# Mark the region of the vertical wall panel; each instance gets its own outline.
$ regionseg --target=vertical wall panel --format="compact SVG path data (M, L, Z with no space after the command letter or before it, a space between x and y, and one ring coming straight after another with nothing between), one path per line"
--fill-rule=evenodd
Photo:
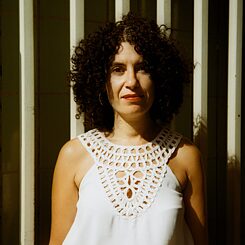
M56 0L36 0L35 18L35 59L36 63L35 68L35 83L37 107L36 112L36 138L35 142L36 146L36 193L35 197L37 203L36 208L35 225L35 244L48 244L50 228L51 206L51 192L53 171L58 154L60 149L70 137L70 87L67 79L70 65L69 18L69 0L62 1Z
M240 244L240 208L241 174L241 95L242 87L241 89L242 66L242 38L243 4L243 0L230 0L229 9L229 39L228 62L228 91L227 132L227 153L228 151L227 171L227 230L231 231L227 235L228 244Z
M19 52L19 0L1 0L0 3L0 72L0 128L1 131L0 136L0 211L0 245L19 244L20 242L20 234L19 230L20 224L20 141L20 105L19 107L20 97L19 91L20 87L19 80L20 76L19 71L20 67Z
M193 6L193 0L186 0L184 1L180 0L171 0L171 35L176 42L176 44L181 53L188 63L191 64L193 57L193 17L194 13ZM180 132L192 140L193 134L192 122L193 120L193 110L192 106L193 102L193 96L192 89L193 85L192 82L185 86L184 93L184 98L183 103L178 114L174 118L171 124L172 128ZM189 68L192 69L192 67Z
M130 0L115 0L115 21L119 21L125 13L126 15L130 9Z
M208 11L208 0L194 1L194 12L193 51L193 61L194 65L193 78L193 139L199 148L201 152L205 171L207 170L208 152L208 117L207 119L208 113L208 22L209 18Z
M227 71L228 49L228 10L229 0L217 0L215 1L209 1L209 22L208 53L209 51L208 60L208 149L207 172L207 197L209 238L210 244L226 244L226 237L223 235L226 234L226 177L227 139Z
M84 37L84 0L70 0L70 45L71 57L74 51L74 47L77 46L78 42ZM84 132L83 124L81 120L75 118L76 112L77 114L76 109L77 107L75 101L74 103L74 98L72 89L71 88L70 95L70 137L73 138L80 133Z
M131 0L130 3L130 11L131 11L137 15L142 16L142 17L154 20L156 20L157 12L157 1L155 0L150 0L152 1L146 0Z
M21 154L21 228L21 244L26 245L34 245L34 44L33 21L33 0L20 0L19 3L20 44L20 64L21 68L20 72L21 74L20 83L21 89L20 91L21 95L20 99L21 111L21 144L20 148Z
M164 24L165 25L170 28L171 26L171 0L157 0L157 21L158 25Z
M207 139L207 68L208 46L208 0L201 0L199 1L194 1L194 55L193 59L194 63L193 86L193 122L194 140L198 145L205 157L207 150L207 145L206 147Z

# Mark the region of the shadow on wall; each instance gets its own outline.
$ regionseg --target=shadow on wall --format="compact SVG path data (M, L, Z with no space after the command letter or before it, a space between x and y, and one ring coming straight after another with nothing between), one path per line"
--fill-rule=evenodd
M227 161L223 163L226 170L226 181L224 180L226 186L225 190L226 194L226 200L223 200L223 204L226 209L226 214L224 219L226 224L226 236L224 239L226 242L226 244L233 244L235 245L240 244L240 229L241 209L240 205L241 201L241 164L235 155L231 156L228 156ZM207 146L208 139L207 122L198 115L195 119L193 124L194 134L194 141L201 151L204 163L205 172L208 174L207 168L209 159L208 158L208 144ZM210 192L220 191L219 189L215 190L218 186L213 186L207 189L207 198L212 196ZM214 224L209 224L209 230L211 226ZM209 180L208 175L206 180ZM207 200L210 202L213 200Z
M228 156L227 167L227 201L226 199L227 207L227 223L226 221L227 227L227 244L240 244L240 222L241 212L240 208L241 180L241 175L240 162L237 158L236 156Z
M203 117L202 119L201 115L197 115L195 119L194 118L193 127L194 134L193 139L195 143L200 149L202 152L204 159L207 160L207 145L208 137L207 126L207 122Z

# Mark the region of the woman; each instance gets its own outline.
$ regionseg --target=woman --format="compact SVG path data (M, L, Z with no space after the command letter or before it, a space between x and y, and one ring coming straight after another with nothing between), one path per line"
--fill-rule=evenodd
M84 111L86 132L65 144L61 150L56 165L53 179L52 202L52 221L50 245L62 244L67 245L126 245L207 244L203 172L200 160L200 154L196 147L179 134L168 129L167 125L178 110L182 102L184 83L188 81L188 71L173 43L167 37L162 29L155 22L136 17L130 13L117 23L109 23L80 42L72 59L73 67L70 75L74 90L75 100L78 105L78 116Z

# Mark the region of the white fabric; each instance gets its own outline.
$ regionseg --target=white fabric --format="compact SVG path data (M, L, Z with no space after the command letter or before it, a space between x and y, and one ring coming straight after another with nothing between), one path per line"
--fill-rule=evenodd
M167 164L168 160L178 145L181 139L181 135L171 132L165 127L153 141L143 145L137 146L122 146L111 143L102 133L94 129L77 137L94 159L94 164L88 171L80 184L79 193L79 199L77 205L77 213L74 222L62 245L165 245L193 245L193 240L190 231L184 219L184 214L183 199L179 183L175 176Z

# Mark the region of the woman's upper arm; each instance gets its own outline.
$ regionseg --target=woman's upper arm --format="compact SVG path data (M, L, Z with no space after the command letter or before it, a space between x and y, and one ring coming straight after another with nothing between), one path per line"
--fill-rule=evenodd
M207 230L206 213L205 190L205 186L204 173L202 164L201 159L201 155L198 149L193 145L187 145L183 154L183 161L185 162L187 179L186 185L184 190L185 212L185 217L187 222L189 226L195 242L195 244L202 245L207 245L208 243Z
M76 212L76 205L78 198L78 189L74 180L76 171L77 159L76 148L76 143L75 140L70 141L63 146L59 154L56 164L53 176L52 193L52 220L51 224L50 245L57 245L62 243L74 220Z

